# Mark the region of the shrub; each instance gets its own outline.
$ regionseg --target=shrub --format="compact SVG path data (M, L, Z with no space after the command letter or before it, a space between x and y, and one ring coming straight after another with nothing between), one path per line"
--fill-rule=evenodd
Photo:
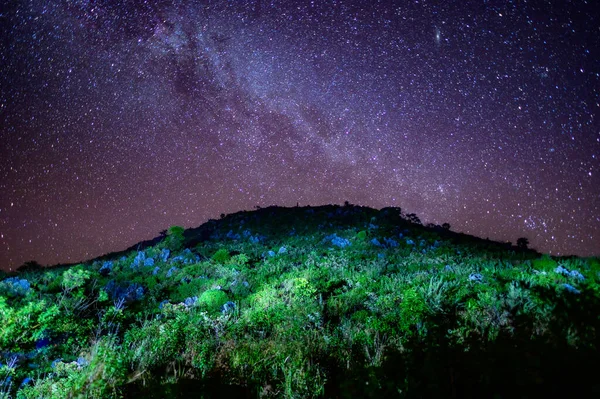
M176 302L181 301L188 297L198 296L202 292L206 290L207 286L211 284L212 281L208 279L204 279L196 278L186 284L182 283L178 284L175 292L172 297L172 300Z
M413 325L422 322L428 311L427 304L418 289L413 287L404 290L402 297L402 301L400 305L400 311L401 317L399 321L402 330L411 335L412 332L410 328Z
M221 263L225 263L230 260L230 255L228 250L224 248L220 248L222 249L217 250L213 256L212 255L212 259L214 262Z
M534 268L541 271L549 271L553 269L557 266L557 262L547 255L545 255L538 259L534 259L532 263Z
M99 268L99 273L103 276L107 276L112 271L113 267L113 262L111 261L104 261L102 265L100 269Z
M183 248L185 239L184 234L185 229L180 226L171 226L167 232L167 236L164 241L164 247L172 251L178 251Z
M91 272L89 270L85 270L81 265L67 270L63 274L62 286L65 291L71 291L78 288L82 287L91 276Z
M9 297L25 296L31 291L30 284L27 279L21 279L17 277L14 277L3 280L0 284L0 294L3 294Z
M351 243L348 239L342 238L336 235L337 234L333 234L328 236L327 236L322 240L325 242L330 242L331 244L340 248L344 248L349 246L352 244Z
M285 305L279 295L278 291L270 285L266 285L259 291L249 297L250 302L254 306L245 309L244 315L245 321L257 331L261 331L261 335L269 334L274 328L286 319L286 313L291 308Z
M128 284L126 285L120 284L113 280L110 280L104 289L112 300L122 300L126 303L130 303L143 298L144 292L144 288L140 284L136 283Z
M231 258L232 263L242 268L245 268L248 264L250 260L248 256L247 255L242 253L243 254L239 254L232 257Z
M316 289L310 284L306 278L295 278L287 280L283 283L284 291L290 299L294 299L296 300L303 301L314 298L316 294Z
M208 290L202 293L198 299L198 305L205 307L208 311L212 312L216 312L220 311L222 307L225 303L229 301L226 293L220 290Z
M142 327L134 326L125 333L123 346L129 348L132 362L140 372L152 369L167 364L176 357L179 351L180 335L180 326L176 321L170 320L166 322L158 320L145 321Z
M55 321L58 316L58 308L54 305L48 307L45 301L30 301L22 306L12 307L7 304L6 299L0 296L0 319L2 322L0 330L0 348L5 349L18 349L20 346L33 344L37 339L41 337L43 331L49 328L58 329L64 327Z

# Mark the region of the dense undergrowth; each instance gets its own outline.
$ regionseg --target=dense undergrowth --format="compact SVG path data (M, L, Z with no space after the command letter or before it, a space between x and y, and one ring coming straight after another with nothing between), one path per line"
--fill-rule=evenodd
M402 215L399 208L372 209L349 205L343 206L268 208L233 214L186 231L175 226L152 245L79 264L0 275L0 398L132 397L207 397L222 396L307 398L312 397L550 397L564 387L574 395L599 395L600 389L594 364L598 364L599 291L600 263L597 258L555 258L529 250L455 233L439 226L421 226L414 216Z

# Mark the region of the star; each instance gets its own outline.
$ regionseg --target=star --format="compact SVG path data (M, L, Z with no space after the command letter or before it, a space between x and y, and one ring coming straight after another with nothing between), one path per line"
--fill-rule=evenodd
M591 3L536 5L521 2L500 7L476 3L348 1L340 2L222 2L169 4L161 2L58 2L14 0L0 15L4 48L0 54L0 211L0 269L15 268L29 260L50 264L98 256L153 237L173 224L193 228L219 215L273 205L287 206L349 202L377 208L397 206L429 223L449 223L454 230L502 241L513 241L526 235L531 247L550 254L599 255L600 177L598 159L600 137L596 117L599 106L598 16Z

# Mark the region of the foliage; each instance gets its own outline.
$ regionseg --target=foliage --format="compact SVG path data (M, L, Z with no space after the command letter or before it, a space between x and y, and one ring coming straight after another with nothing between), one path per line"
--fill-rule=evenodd
M214 289L212 290L208 290L204 292L199 296L198 300L198 304L206 309L211 312L219 311L221 308L229 299L226 293L220 290Z
M91 276L91 270L85 270L80 264L79 266L66 270L63 274L62 282L62 286L65 291L71 291L77 288L82 287Z
M26 296L31 290L29 281L25 279L21 279L17 277L11 277L13 278L8 278L0 282L0 294L10 297L15 297Z
M220 248L222 249L217 250L212 257L212 260L217 263L225 263L230 260L230 255L228 250L224 248Z
M534 259L532 262L533 267L538 270L543 271L548 271L552 270L558 265L556 261L552 259L549 255L545 255L538 259Z
M399 208L376 210L349 205L290 209L268 208L228 215L206 224L206 231L185 232L195 251L185 248L184 229L173 225L158 245L69 267L21 270L19 274L3 275L0 285L0 397L36 398L93 397L170 397L189 380L222 388L232 385L251 391L247 396L278 397L449 397L456 390L455 397L493 397L491 390L506 390L515 375L499 374L513 370L523 380L564 364L566 373L576 370L594 380L595 376L582 365L595 363L599 359L596 331L600 331L600 263L597 258L553 257L524 248L517 251L503 243L480 240L450 231L448 226L422 225L415 214L402 215ZM534 381L531 396L551 396ZM478 395L464 391L464 386L479 386L486 391ZM503 391L503 397L520 396L521 392Z
M170 250L171 251L178 251L183 248L185 239L184 234L185 229L183 227L174 225L169 228L166 233L166 236L163 241L162 247Z
M527 248L529 244L529 240L527 238L523 237L517 239L517 247L520 249L527 249Z

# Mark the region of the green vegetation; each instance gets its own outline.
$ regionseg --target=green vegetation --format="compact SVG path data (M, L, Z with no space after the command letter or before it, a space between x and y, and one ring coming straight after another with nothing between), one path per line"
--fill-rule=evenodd
M273 207L228 215L188 231L174 225L159 239L137 248L76 265L45 268L24 266L18 273L0 275L0 398L144 398L237 396L298 398L313 397L550 397L564 387L575 397L599 395L600 388L593 364L600 360L597 333L600 329L600 263L597 258L553 257L519 246L484 240L450 231L448 226L422 225L416 214L403 215L399 208L373 209L346 204L342 206L281 208Z

